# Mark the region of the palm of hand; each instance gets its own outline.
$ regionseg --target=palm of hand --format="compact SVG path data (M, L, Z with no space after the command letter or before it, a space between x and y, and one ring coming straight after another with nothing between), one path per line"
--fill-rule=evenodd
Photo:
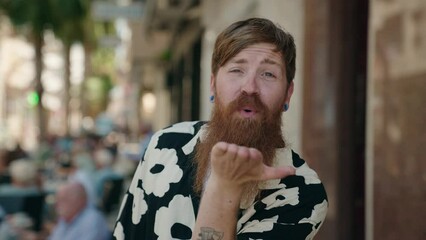
M261 152L256 149L223 142L218 142L213 148L211 154L212 177L218 179L224 184L237 187L251 181L257 181L281 178L294 174L294 169L290 167L277 167L277 168L266 166L263 162L263 157Z

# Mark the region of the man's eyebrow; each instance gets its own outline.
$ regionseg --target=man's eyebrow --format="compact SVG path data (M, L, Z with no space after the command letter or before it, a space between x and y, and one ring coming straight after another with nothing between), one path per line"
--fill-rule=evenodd
M234 59L229 62L233 63L246 63L248 62L247 59L243 58L236 58L238 59ZM279 63L269 58L265 58L261 63L266 63L275 65L279 65Z
M263 63L269 64L276 65L280 66L281 64L271 59L267 58L265 59L260 63L264 64Z
M261 64L268 64L280 66L282 65L280 63L268 58L264 58L266 59L262 60ZM230 61L230 63L239 64L247 63L248 62L247 60L243 58L238 58L240 59L234 59Z
M238 58L240 59L234 59L229 62L239 64L243 63L247 63L248 61L247 60L243 58Z

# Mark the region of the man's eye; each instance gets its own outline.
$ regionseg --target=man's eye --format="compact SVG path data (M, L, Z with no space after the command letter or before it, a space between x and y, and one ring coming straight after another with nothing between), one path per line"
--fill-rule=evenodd
M269 72L265 72L264 71L263 76L270 78L275 78L275 75L273 73Z
M231 69L230 72L236 73L240 73L242 71L239 69Z

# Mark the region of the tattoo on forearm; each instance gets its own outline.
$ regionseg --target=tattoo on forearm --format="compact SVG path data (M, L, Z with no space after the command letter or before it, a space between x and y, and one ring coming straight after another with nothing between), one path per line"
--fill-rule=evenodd
M223 239L224 234L223 232L219 232L212 228L208 227L201 227L200 230L201 230L198 236L199 236L198 240L219 240Z

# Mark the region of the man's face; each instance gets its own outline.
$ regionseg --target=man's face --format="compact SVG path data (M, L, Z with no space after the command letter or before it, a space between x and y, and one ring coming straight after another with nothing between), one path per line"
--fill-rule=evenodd
M293 91L293 81L288 87L285 70L285 65L279 52L274 51L275 45L264 43L258 43L250 46L244 49L234 57L229 60L224 66L220 67L216 76L212 76L211 83L211 90L215 96L215 101L223 107L226 108L234 101L242 95L253 96L257 96L269 112L273 112L282 111L284 104L289 102ZM230 113L232 118L238 118L256 120L262 119L265 111L261 109L251 101L245 101Z
M70 195L69 191L73 189L65 187L60 189L59 190L56 197L56 204L55 208L57 213L59 217L63 218L64 220L68 222L72 220L76 215L79 211L80 207L81 209L80 199L76 198L72 193Z
M212 76L211 83L211 90L215 97L215 104L212 112L212 116L207 128L205 138L196 148L197 171L196 175L195 188L198 192L201 192L209 167L211 149L217 142L222 141L248 147L256 148L262 153L264 163L270 167L273 163L276 149L285 147L285 143L281 129L281 115L284 104L289 102L293 89L293 83L289 87L285 75L285 67L280 53L274 52L274 44L255 44L243 50L227 62L224 66L220 67L216 76ZM242 203L248 203L259 191L257 181L245 186Z

